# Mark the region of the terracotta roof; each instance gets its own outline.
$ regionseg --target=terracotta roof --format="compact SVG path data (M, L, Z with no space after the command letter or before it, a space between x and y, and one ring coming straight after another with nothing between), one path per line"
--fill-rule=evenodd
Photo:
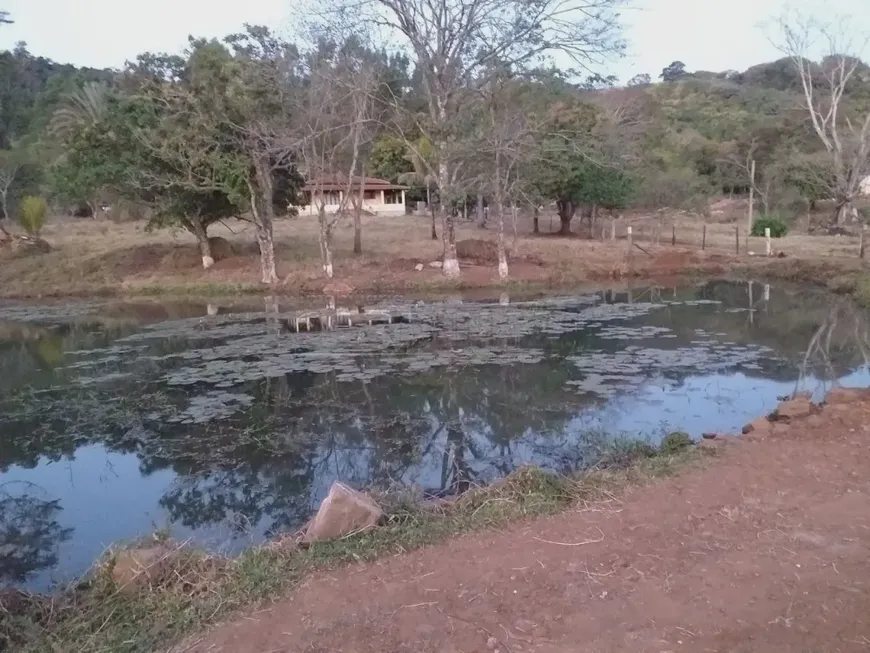
M306 191L322 190L327 191L345 190L347 188L348 180L347 176L336 174L328 174L318 178L307 180L301 190ZM394 184L386 180L375 178L354 176L352 179L352 188L358 189L361 181L364 183L364 190L407 190L408 186Z

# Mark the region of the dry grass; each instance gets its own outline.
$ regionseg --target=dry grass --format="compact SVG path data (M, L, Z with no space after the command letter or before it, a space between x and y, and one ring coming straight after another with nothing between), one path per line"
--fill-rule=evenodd
M236 256L219 262L209 271L202 270L194 238L186 232L146 232L143 223L118 223L69 218L55 218L46 225L43 235L55 250L45 255L14 258L0 254L0 297L25 297L115 294L230 294L262 292L252 226L244 223L214 226L211 235L224 237L234 245ZM735 256L735 224L708 224L705 251L701 251L703 225L693 219L634 216L617 221L616 240L610 239L610 221L602 218L596 225L594 239L588 239L588 227L577 219L573 227L582 237L563 238L556 235L560 221L547 213L540 218L541 235L533 235L530 216L519 218L516 238L508 224L508 240L511 251L511 284L558 286L626 276L673 276L691 272L721 272L751 261L746 252L745 230L740 233L740 257ZM336 280L359 292L399 292L499 286L495 262L463 261L463 276L460 282L450 282L427 263L441 258L441 240L431 240L429 216L363 216L363 255L352 254L353 229L348 219L337 228L335 238ZM317 227L315 219L302 217L275 222L276 254L282 294L321 293L326 283L320 267ZM857 258L858 238L797 235L774 241L774 248L792 258ZM472 222L458 221L457 239L495 240L495 228L481 229ZM635 248L629 265L624 229L631 223L635 240L649 255ZM762 255L764 238L750 238L749 250ZM677 248L671 246L672 228L676 230ZM419 262L425 266L421 273L414 269Z

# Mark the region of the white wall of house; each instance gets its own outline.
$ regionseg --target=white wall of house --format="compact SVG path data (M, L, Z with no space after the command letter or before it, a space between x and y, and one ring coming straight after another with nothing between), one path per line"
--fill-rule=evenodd
M860 194L867 196L870 196L870 176L867 176L860 182L859 189Z
M388 191L380 190L364 191L363 210L378 215L402 215L406 214L405 199L405 190ZM337 212L341 204L344 191L325 192L325 210L327 214L333 214ZM300 215L318 215L319 203L315 202L310 204L299 207ZM353 202L349 199L344 210L353 211Z

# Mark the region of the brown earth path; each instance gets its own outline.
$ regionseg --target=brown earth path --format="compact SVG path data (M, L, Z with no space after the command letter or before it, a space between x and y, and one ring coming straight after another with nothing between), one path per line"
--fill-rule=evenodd
M857 402L826 406L822 413L788 425L779 424L769 437L717 445L723 455L678 477L658 482L614 501L516 525L504 531L463 536L437 546L368 564L311 576L288 596L266 609L218 627L175 649L186 653L367 652L458 653L499 649L502 653L633 652L870 652L870 397Z

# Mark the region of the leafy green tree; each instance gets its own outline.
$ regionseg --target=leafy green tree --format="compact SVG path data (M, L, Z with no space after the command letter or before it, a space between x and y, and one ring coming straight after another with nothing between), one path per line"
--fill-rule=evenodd
M684 77L687 75L686 67L684 63L680 61L675 61L663 69L659 77L665 82L672 82Z
M633 76L627 83L627 87L641 87L648 86L652 83L650 75L647 73L643 73Z
M398 183L401 176L414 170L412 163L409 159L408 149L404 140L390 135L383 135L374 142L367 166L374 177L387 180L393 183Z
M586 158L581 158L565 166L556 169L547 186L547 194L555 200L561 224L560 234L568 236L571 232L571 222L579 206L587 206L593 211L598 207L613 211L621 210L627 208L635 193L634 180L630 175L617 167L599 164Z
M101 194L109 192L150 206L154 210L148 228L184 228L195 236L200 247L204 268L214 264L207 231L210 225L222 219L238 215L239 209L230 200L226 193L189 184L187 174L199 176L213 172L205 161L184 173L172 166L176 160L163 158L161 149L153 149L139 139L137 135L157 128L164 119L159 107L141 97L109 97L99 122L79 125L72 131L65 156L53 169L53 184L56 197L69 203L85 202L95 213Z

